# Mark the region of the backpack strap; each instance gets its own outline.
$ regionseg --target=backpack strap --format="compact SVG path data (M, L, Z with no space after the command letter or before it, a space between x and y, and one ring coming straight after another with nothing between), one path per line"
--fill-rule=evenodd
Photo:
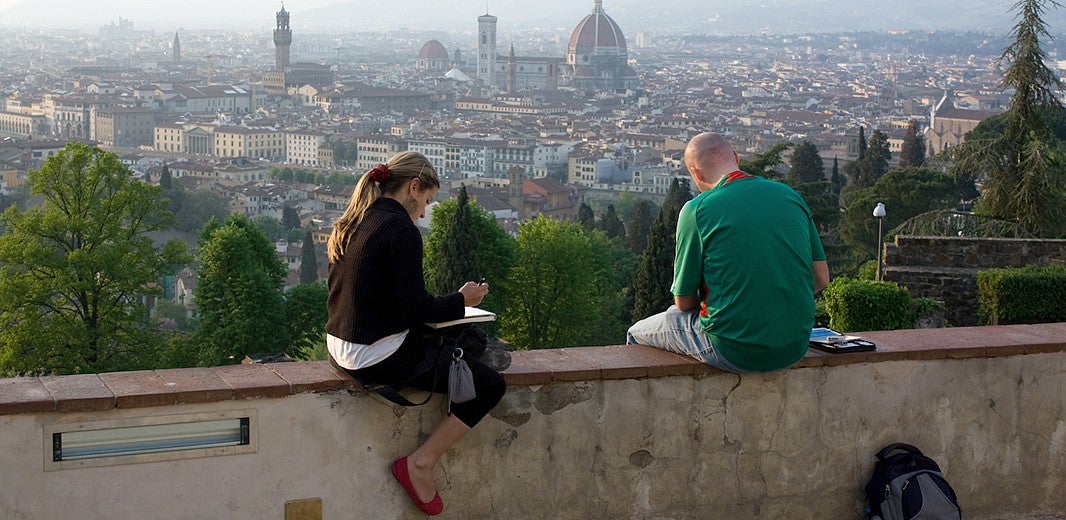
M436 388L440 371L436 369L441 360L445 358L444 353L446 349L440 348L435 354L427 355L412 371L409 377L399 382L388 384L370 383L355 375L349 370L342 368L330 355L330 361L333 366L349 374L364 390L374 392L391 402L406 407L420 406L425 404L433 397L433 392L429 392L421 402L414 403L401 394L396 388L401 388L415 378L431 370L435 370L433 388ZM437 340L442 344L444 340Z
M903 443L893 443L882 448L876 455L877 460L886 460L889 455L894 451L899 450L908 452L917 455L922 455L922 452L917 448L909 444Z

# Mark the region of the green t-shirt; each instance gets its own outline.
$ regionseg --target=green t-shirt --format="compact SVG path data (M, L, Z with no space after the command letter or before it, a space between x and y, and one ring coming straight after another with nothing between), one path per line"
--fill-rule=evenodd
M776 370L793 364L805 354L814 320L813 261L825 260L825 255L809 209L802 197L787 185L758 177L741 177L718 185L687 202L679 214L674 279L671 293L677 296L692 296L706 286L700 317L701 324L720 353L738 367L754 371Z

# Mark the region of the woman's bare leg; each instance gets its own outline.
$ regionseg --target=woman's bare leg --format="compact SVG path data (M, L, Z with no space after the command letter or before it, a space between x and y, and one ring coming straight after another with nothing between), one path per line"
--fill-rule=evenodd
M433 472L437 463L442 455L471 429L454 415L444 417L424 443L407 457L408 472L413 486L422 502L427 502L433 499L436 492Z

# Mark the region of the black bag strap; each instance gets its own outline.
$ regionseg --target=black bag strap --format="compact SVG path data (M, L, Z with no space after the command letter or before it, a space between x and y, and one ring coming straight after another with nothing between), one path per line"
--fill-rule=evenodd
M401 394L397 389L401 388L414 379L430 370L435 370L433 388L437 387L440 371L436 370L441 360L445 358L445 350L443 346L443 338L439 336L436 355L427 355L412 371L408 377L398 382L389 384L370 383L346 370L361 386L364 390L374 392L392 403L407 407L420 406L425 404L433 397L433 391L429 392L421 402L414 403ZM340 368L336 361L330 357L331 363L336 367Z
M893 443L882 448L876 455L876 459L884 461L893 451L900 450L905 451L917 455L923 455L919 449L911 445L904 443Z

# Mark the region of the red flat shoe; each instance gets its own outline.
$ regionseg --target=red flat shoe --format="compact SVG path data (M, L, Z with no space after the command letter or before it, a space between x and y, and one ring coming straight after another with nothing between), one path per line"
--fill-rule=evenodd
M443 511L443 503L439 493L435 493L434 497L428 502L422 502L419 498L411 482L407 466L407 457L403 457L393 462L391 469L394 476L404 489L409 496L412 502L424 513L431 516L438 515Z

